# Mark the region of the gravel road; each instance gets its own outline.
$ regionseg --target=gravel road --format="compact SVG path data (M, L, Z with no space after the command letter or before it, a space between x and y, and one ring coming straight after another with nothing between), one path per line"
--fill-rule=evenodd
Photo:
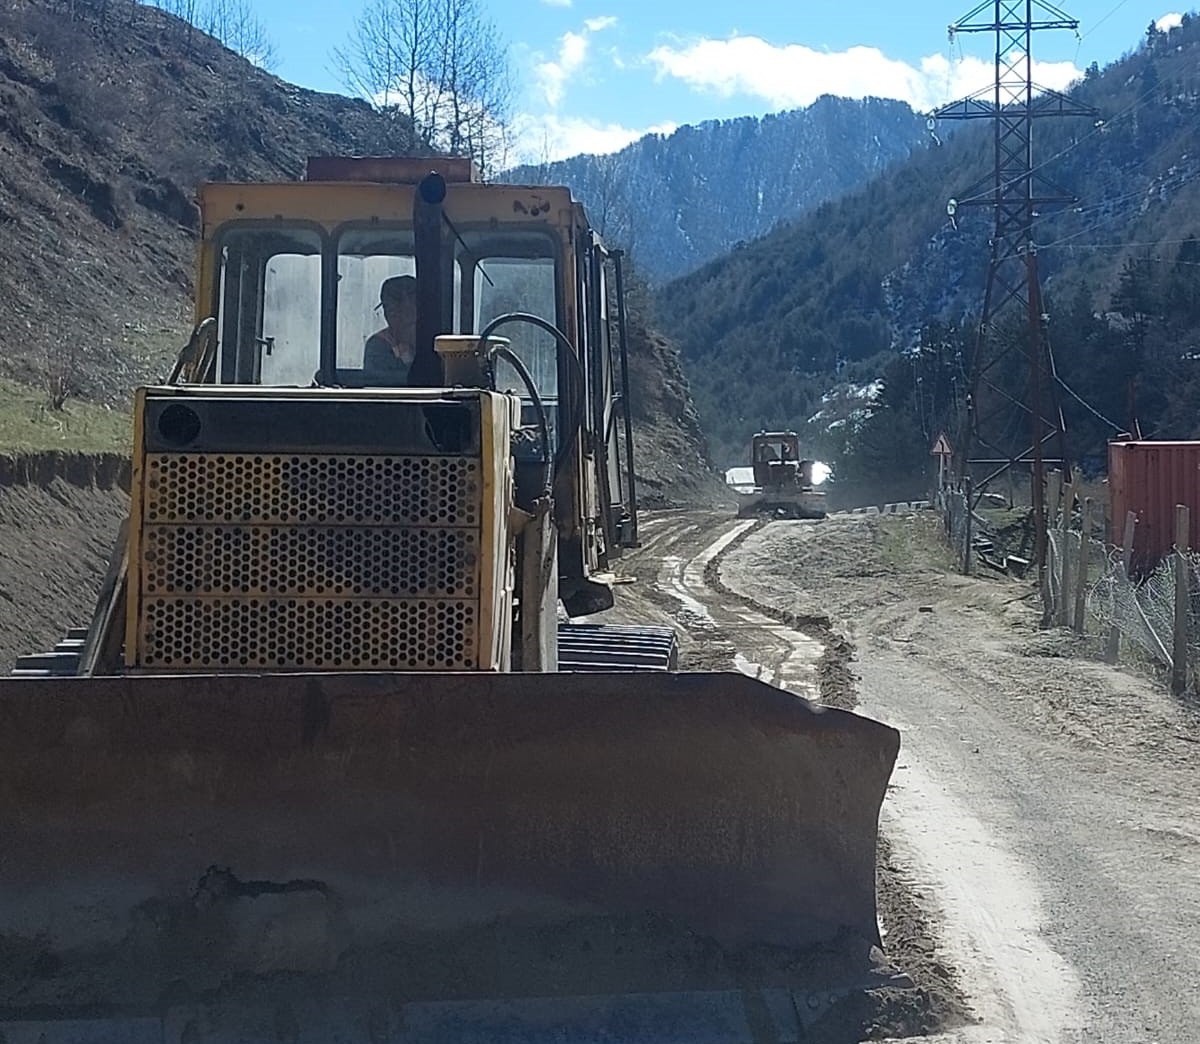
M622 613L673 620L681 631L686 666L739 667L806 695L846 703L901 729L904 745L884 811L880 887L888 953L920 982L950 975L965 995L977 1021L955 1028L955 991L933 997L929 1030L951 1026L940 1039L958 1041L1180 1042L1195 1039L1200 1021L1200 958L1192 944L1200 919L1200 820L1194 806L1200 787L1200 713L1172 699L1155 681L1087 659L1066 634L1040 631L1030 587L1006 579L956 577L940 544L936 519L836 517L820 523L776 522L760 528L708 513L650 517L644 546L625 566L640 581L629 588ZM843 669L852 649L857 680Z

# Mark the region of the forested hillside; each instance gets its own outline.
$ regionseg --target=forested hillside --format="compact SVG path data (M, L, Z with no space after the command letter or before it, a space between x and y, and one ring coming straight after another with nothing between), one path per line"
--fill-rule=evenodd
M658 283L683 274L745 240L754 239L828 200L835 199L928 144L923 119L902 102L880 99L856 100L824 96L805 109L681 127L669 136L649 135L611 156L582 155L554 163L519 168L505 175L519 182L571 185L605 238L629 251L645 279Z
M946 203L987 174L990 130L976 124L925 150L858 190L664 288L657 296L660 317L682 343L703 423L718 461L739 460L747 433L760 425L809 425L809 437L845 457L849 468L879 471L926 466L929 439L955 416L969 366L964 351L982 296L990 213L959 207L956 225L947 218ZM1078 197L1078 207L1040 216L1036 230L1052 340L1062 380L1064 405L1078 455L1096 456L1106 433L1139 420L1143 432L1182 436L1196 433L1186 409L1173 405L1192 386L1190 353L1196 337L1190 302L1200 280L1190 236L1200 234L1200 21L1189 17L1171 33L1150 32L1134 51L1102 72L1094 66L1071 93L1099 111L1101 118L1040 121L1035 152L1043 174ZM864 384L884 377L871 424L865 400L836 411L828 395L838 383Z

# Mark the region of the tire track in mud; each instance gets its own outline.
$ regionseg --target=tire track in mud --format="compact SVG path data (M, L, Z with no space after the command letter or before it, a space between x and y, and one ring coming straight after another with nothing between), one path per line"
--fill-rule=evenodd
M938 932L933 923L933 917L922 909L903 866L895 859L890 842L882 830L878 840L877 869L877 896L878 914L886 953L913 981L926 1004L928 1020L921 1025L920 1032L928 1035L970 1020L970 1008L959 982L959 973L937 955ZM830 617L822 613L795 613L762 603L729 587L721 578L721 563L750 537L771 523L767 519L744 529L705 564L703 579L707 586L725 600L742 606L762 618L772 620L822 646L818 664L820 702L851 711L859 705L857 677L850 667L855 657L855 644L834 627Z
M722 581L720 571L723 560L735 551L752 535L769 524L769 520L761 520L742 532L706 564L703 576L705 584L725 599L741 605L751 612L781 624L786 628L819 643L822 648L817 664L820 702L851 711L858 705L854 675L849 666L854 658L854 645L844 635L834 629L830 618L823 614L796 614L759 602L732 589Z
M760 527L761 523L716 515L676 521L656 518L652 536L635 556L656 570L649 584L639 588L637 600L665 614L663 621L676 627L681 639L681 662L686 670L735 670L814 700L821 700L820 667L824 646L820 637L797 631L784 621L766 616L751 604L724 597L714 600L706 577L713 564Z

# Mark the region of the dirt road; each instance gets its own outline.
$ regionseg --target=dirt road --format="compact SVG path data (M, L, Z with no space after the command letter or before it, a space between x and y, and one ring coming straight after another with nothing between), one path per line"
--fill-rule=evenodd
M1063 635L1039 630L1028 587L1006 580L956 577L948 568L932 516L892 519L844 517L818 523L776 522L759 529L714 514L652 516L644 547L625 567L640 581L630 588L623 612L671 618L680 629L689 666L737 667L797 691L860 709L903 730L903 748L883 817L884 850L880 870L881 913L889 954L930 994L927 1029L951 1026L944 1039L958 1041L1183 1041L1194 1039L1200 1019L1200 959L1192 942L1200 920L1200 833L1194 798L1200 791L1200 718L1149 681L1078 656ZM956 1027L956 991L943 988L950 967L979 1022ZM845 669L853 649L856 679Z

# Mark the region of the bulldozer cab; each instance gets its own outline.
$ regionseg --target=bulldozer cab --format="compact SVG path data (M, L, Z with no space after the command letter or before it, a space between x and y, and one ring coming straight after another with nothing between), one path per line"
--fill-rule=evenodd
M812 460L801 459L799 435L791 431L760 431L752 436L751 455L753 490L738 492L738 510L741 517L766 515L808 519L817 519L825 517L824 494L814 489Z
M610 590L593 578L606 574L623 549L637 542L637 505L628 409L627 347L619 294L621 255L606 248L567 188L482 184L468 161L430 158L350 159L311 159L305 182L277 184L207 184L200 189L202 225L195 321L215 318L215 359L203 378L221 385L345 389L445 386L445 368L434 344L438 335L478 335L498 317L519 312L539 317L564 334L570 350L564 353L553 333L528 323L507 323L496 329L531 376L545 411L556 461L554 497L559 549L559 583L573 616L610 607ZM380 305L383 283L400 276L415 279L416 313L412 331L395 336ZM540 464L536 439L516 440L515 466L519 497L527 508L535 497ZM533 429L534 403L513 365L501 358L489 373L491 387L522 399L521 425ZM386 361L399 360L383 369L369 364L373 343Z
M794 433L757 433L753 439L753 454L755 462L776 460L774 461L798 460L798 436Z
M752 456L755 484L764 489L795 485L799 480L802 485L811 486L811 462L800 460L799 437L795 432L759 432L752 437ZM807 470L808 478L806 483L802 473Z

